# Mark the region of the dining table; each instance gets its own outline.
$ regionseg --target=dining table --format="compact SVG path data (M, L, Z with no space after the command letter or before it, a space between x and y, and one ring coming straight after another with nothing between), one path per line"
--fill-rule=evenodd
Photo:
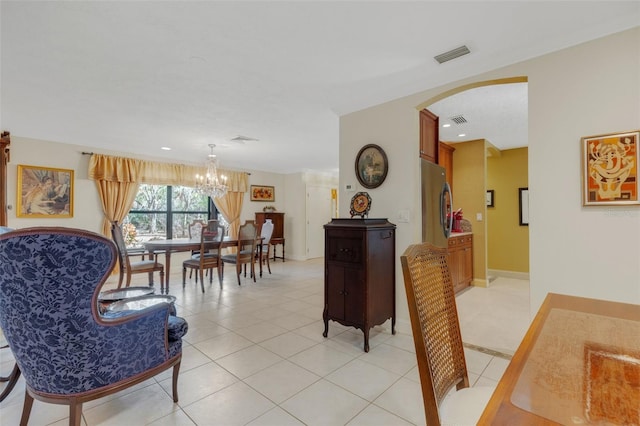
M201 238L179 238L177 239L151 240L144 243L145 249L152 258L159 252L163 252L166 258L165 271L165 285L161 287L161 294L168 294L169 290L171 254L175 252L187 252L200 250ZM227 236L225 236L221 245L222 248L238 246L238 239ZM262 237L257 237L256 244L261 250L262 241ZM217 243L211 242L210 244L205 242L205 249L208 245L212 246ZM262 273L262 262L260 262L260 273Z
M546 297L498 384L479 421L478 425L640 425L640 305L550 293Z

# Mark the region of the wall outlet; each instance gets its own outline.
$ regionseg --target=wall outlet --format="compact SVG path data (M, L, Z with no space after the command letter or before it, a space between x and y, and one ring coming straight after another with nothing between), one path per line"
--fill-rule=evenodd
M346 192L355 192L356 190L355 185L352 183L349 183L345 184L344 188Z

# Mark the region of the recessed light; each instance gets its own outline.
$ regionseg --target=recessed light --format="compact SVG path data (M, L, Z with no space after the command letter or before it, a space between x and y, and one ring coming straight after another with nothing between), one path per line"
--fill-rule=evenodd
M458 137L464 137L467 135L463 133L460 134L458 134Z
M172 149L169 147L161 147L161 150L169 151Z
M448 124L443 124L442 126L443 128L447 128L451 126L451 124L450 124L446 123Z

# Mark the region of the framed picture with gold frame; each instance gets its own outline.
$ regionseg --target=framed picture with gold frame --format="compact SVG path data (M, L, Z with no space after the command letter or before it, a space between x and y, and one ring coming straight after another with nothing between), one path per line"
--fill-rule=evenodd
M250 201L258 201L271 202L275 201L275 190L274 186L252 185L250 187Z
M69 218L73 217L74 171L69 169L63 169L24 165L18 165L17 172L17 209L16 216L24 218Z
M640 204L639 195L638 173L640 130L608 134L585 137L581 138L582 160L582 170L583 206L608 205L621 205Z

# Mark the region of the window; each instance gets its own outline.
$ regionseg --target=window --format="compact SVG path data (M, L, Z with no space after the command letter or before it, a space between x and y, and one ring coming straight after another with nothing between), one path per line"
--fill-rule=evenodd
M218 219L225 228L227 224L217 210L211 199L200 194L193 188L180 186L165 186L141 184L132 207L129 213L123 222L123 229L127 246L131 248L141 247L145 241L161 239L188 238L188 225L194 220Z

